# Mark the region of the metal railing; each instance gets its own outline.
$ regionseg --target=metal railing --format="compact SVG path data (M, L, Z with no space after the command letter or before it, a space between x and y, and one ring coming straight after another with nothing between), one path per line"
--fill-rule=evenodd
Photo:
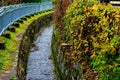
M8 26L9 26L19 19L27 15L39 12L46 10L52 9L53 7L52 2L44 2L42 3L31 3L21 4L6 6L4 6L0 8L0 36L2 34L4 30L8 28Z

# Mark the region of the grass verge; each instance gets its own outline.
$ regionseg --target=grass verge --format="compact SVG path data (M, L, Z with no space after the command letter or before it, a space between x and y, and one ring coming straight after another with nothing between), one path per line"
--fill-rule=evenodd
M0 36L0 42L5 42L6 46L6 50L0 50L0 71L2 71L10 69L12 67L13 67L12 63L14 62L15 58L16 57L12 54L15 53L16 50L19 50L19 45L21 38L22 35L25 31L28 25L35 20L40 17L44 16L53 12L52 10L48 10L46 11L41 12L37 14L36 14L30 18L26 18L28 19L22 23L18 23L20 24L20 27L18 28L14 28L17 30L15 32L11 32L6 30L5 32L10 33L11 37L11 39L8 39L4 37Z

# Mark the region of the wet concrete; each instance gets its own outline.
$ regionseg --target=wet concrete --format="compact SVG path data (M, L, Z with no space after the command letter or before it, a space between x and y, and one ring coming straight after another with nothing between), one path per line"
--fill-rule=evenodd
M34 44L33 49L32 47L28 63L27 71L27 75L26 80L56 80L55 78L54 71L53 73L54 68L53 65L52 60L49 59L51 55L51 48L50 50L52 35L53 31L53 27L52 26L47 28L42 32L42 33L37 39Z

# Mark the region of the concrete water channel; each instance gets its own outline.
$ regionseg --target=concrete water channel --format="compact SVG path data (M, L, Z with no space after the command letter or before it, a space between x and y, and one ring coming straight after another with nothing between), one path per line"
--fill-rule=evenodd
M47 28L46 28L37 39L34 43L34 45L32 49L31 50L28 62L27 73L27 75L26 80L56 80L55 77L54 72L54 68L51 58L50 60L51 54L51 48L50 50L51 44L53 29L53 27L51 26Z

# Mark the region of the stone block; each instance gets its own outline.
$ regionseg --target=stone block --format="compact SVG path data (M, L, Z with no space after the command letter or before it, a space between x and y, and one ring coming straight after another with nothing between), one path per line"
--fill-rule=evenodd
M26 21L27 19L28 18L25 17L21 18L21 19Z
M19 23L16 22L12 24L12 26L19 27L20 26Z
M23 20L21 19L16 21L19 23L23 23Z
M5 50L6 48L6 46L4 42L0 42L0 49Z
M15 32L15 28L13 27L8 27L7 30L13 32Z
M11 39L11 35L8 33L3 33L2 36L6 38Z
M30 16L34 17L34 14L30 14Z
M25 16L28 18L31 18L31 16L29 15Z

